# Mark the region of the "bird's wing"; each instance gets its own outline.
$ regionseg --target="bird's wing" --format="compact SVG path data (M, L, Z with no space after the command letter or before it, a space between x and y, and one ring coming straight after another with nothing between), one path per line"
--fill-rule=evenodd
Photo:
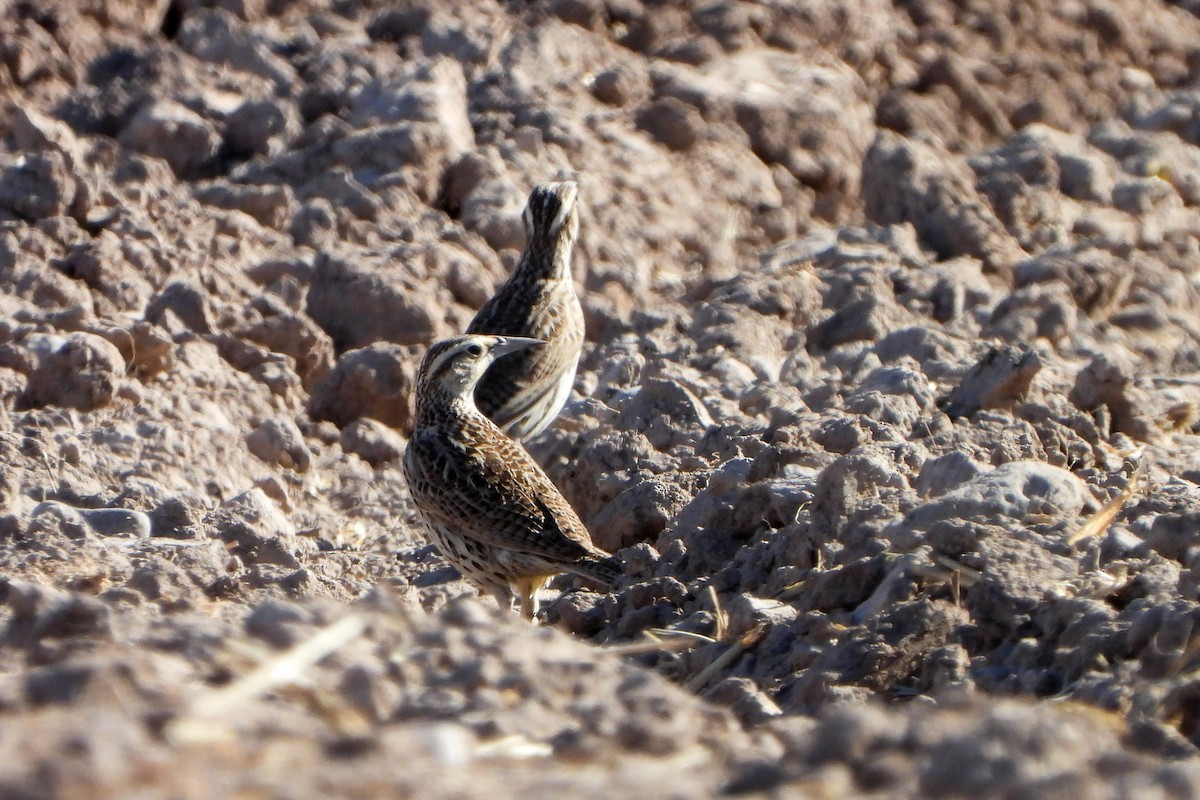
M422 489L411 487L421 493L423 510L463 536L490 545L558 561L571 561L598 553L583 525L569 505L528 454L506 439L496 441L497 446L473 451L455 445L436 429L415 433L408 445L412 464L428 486Z

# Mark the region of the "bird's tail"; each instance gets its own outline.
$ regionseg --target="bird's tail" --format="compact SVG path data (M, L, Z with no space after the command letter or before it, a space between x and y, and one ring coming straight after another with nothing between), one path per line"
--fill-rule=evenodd
M623 573L622 564L615 556L592 558L583 558L573 563L568 569L571 573L579 576L590 582L606 588L611 588Z

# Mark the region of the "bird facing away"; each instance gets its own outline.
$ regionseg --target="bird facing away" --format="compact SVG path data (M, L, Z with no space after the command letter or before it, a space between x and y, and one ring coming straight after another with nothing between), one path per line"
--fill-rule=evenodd
M571 269L572 252L579 230L576 183L568 181L538 185L533 189L523 213L526 247L512 275L477 313L467 328L467 333L536 338L547 343L542 347L523 350L497 362L481 380L475 394L479 409L511 437L526 441L545 429L565 404L573 385L584 337L583 310L575 291Z
M555 574L566 571L607 588L620 574L619 561L593 544L577 514L526 450L480 412L473 397L478 382L493 361L501 357L545 345L535 339L467 334L433 344L425 355L418 375L415 426L405 452L404 469L411 495L439 550L466 578L495 595L503 608L510 608L509 587L515 588L524 617L533 618L537 592Z

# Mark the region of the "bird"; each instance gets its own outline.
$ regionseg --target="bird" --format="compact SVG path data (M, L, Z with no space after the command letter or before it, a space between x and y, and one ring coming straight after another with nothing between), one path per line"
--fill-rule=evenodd
M522 615L531 620L536 614L536 594L553 575L566 571L607 589L622 574L619 560L595 545L581 519L530 454L481 412L474 397L477 384L494 360L547 345L534 338L468 334L433 343L423 358L417 379L414 427L405 451L403 465L409 491L435 545L452 565L482 590L492 593L503 608L511 608L511 591L519 600Z
M509 435L524 442L540 434L563 408L573 386L585 333L582 307L574 287L571 266L573 248L579 235L578 188L573 180L537 185L531 192L522 215L526 236L525 248L511 275L475 315L465 331L470 334L485 334L542 339L546 345L528 349L499 360L485 375L475 392L479 409Z

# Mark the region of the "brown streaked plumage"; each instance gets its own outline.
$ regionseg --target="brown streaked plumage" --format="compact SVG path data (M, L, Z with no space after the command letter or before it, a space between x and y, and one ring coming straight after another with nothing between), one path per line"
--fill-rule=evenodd
M527 244L512 275L477 313L467 328L467 333L537 338L547 343L543 347L519 352L498 361L486 374L475 392L479 409L509 435L525 441L545 429L565 404L573 385L584 337L583 314L571 274L571 257L579 229L576 183L568 181L538 185L532 190L523 214Z
M524 615L533 617L536 593L554 573L571 572L599 585L609 586L620 574L618 561L593 544L580 518L530 455L478 409L473 395L480 378L496 358L544 345L529 338L465 335L435 343L425 355L418 378L415 427L405 452L404 469L412 497L441 553L466 577L507 605L509 586L515 587Z

